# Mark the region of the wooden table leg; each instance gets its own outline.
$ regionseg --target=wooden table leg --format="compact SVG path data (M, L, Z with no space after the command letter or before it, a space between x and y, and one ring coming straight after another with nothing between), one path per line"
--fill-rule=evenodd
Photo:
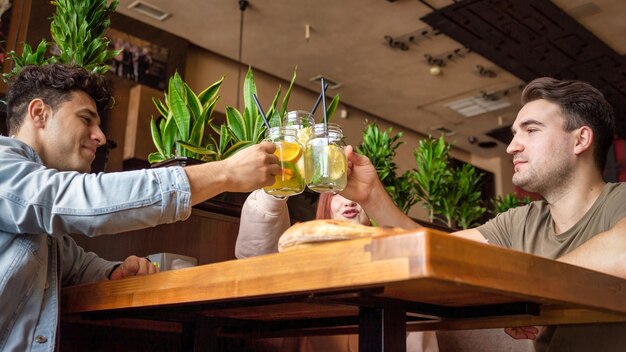
M375 308L361 307L359 315L359 351L364 352L406 352L406 313L404 310L395 308Z

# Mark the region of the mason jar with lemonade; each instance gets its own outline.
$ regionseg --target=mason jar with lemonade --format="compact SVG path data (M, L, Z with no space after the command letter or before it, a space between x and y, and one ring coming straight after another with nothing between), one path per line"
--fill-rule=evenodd
M343 140L343 133L341 128L338 124L330 123L327 126L323 124L316 124L313 128L313 135L308 141L305 148L304 158L305 170L305 179L307 187L312 190L320 193L327 192L337 192L341 191L346 187L347 181L347 160L344 151L346 146Z
M279 174L275 176L275 181L271 186L267 186L263 188L266 193L276 197L281 197L290 196L302 193L305 187L303 168L298 168L298 163L302 164L303 149L297 138L297 130L286 127L272 127L266 131L266 141L272 142L277 146L274 154L278 157L281 170Z

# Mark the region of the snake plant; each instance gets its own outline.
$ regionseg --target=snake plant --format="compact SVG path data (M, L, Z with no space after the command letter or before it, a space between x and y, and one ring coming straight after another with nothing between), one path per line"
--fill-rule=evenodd
M182 79L177 72L169 79L168 91L164 93L164 102L154 97L152 101L162 117L159 121L153 116L150 123L152 140L158 151L147 156L150 163L160 162L178 156L188 157L206 161L213 160L217 152L210 140L205 134L211 121L215 105L219 98L218 93L224 78L214 83L197 95L192 90Z

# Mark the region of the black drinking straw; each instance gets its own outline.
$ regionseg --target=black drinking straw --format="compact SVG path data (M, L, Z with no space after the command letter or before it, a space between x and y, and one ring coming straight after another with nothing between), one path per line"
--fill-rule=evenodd
M314 116L315 113L323 96L323 92L322 94L321 92L317 99L312 110L311 111L311 116ZM324 91L328 88L328 84L325 84L323 89Z
M324 123L324 130L327 134L328 123L327 118L327 110L326 103L325 88L326 86L324 78L322 76L321 80L322 92L321 91L322 98Z
M257 94L253 94L253 98L255 102L257 108L268 130L271 128L268 121L266 116L265 115L256 95Z

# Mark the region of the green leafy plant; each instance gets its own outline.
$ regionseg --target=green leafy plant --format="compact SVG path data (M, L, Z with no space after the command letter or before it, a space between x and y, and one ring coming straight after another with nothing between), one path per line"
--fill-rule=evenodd
M417 168L411 174L415 184L415 188L418 199L422 201L422 205L429 213L428 218L430 222L434 222L435 216L435 212L440 206L441 201L446 191L445 186L451 176L451 172L448 168L448 152L450 148L442 135L439 139L428 138L420 140L414 152Z
M510 209L520 206L525 205L530 203L531 201L530 197L518 198L514 193L510 193L503 196L505 197L499 196L492 200L493 209L492 214L494 216L500 213L506 212Z
M12 60L13 64L11 71L2 75L3 81L7 82L21 71L24 66L31 65L39 66L58 62L68 64L80 66L92 72L103 74L108 70L107 61L118 55L120 51L108 50L109 40L103 36L110 24L109 16L119 4L119 0L114 0L108 7L106 0L56 0L51 2L55 7L55 12L52 19L51 28L51 36L60 54L47 56L48 47L52 44L43 39L34 50L28 43L24 43L21 56L14 51L7 53L7 59Z
M51 35L60 52L58 58L61 63L81 66L92 72L102 74L106 73L109 68L105 63L119 54L121 50L108 50L110 40L103 36L110 25L109 14L115 11L120 0L114 0L107 7L107 0L78 1L74 0L55 0L51 2L56 8L51 25Z
M391 137L392 127L385 131L381 131L376 124L369 124L363 134L363 139L361 144L357 148L357 152L368 157L376 169L378 175L386 190L396 204L404 213L408 213L410 209L417 201L415 190L412 183L409 170L401 176L397 176L397 166L394 161L396 154L396 149L405 142L399 140L403 135L402 131Z
M219 98L218 93L224 78L214 83L197 95L193 91L176 72L169 80L168 91L164 93L164 102L154 97L153 102L162 117L159 121L153 116L150 123L152 139L158 151L148 155L148 162L153 163L163 161L178 156L194 158L200 160L207 161L221 158L226 154L231 154L243 146L236 145L218 155L219 151L211 138L206 138L207 127L211 122L215 105Z
M252 69L249 68L244 80L243 90L244 100L243 113L231 106L226 107L226 122L218 125L213 123L213 114L219 91L224 77L197 95L192 90L177 73L170 79L164 101L153 98L154 105L163 117L159 122L153 117L151 124L151 133L157 152L149 154L149 162L154 163L177 157L187 157L205 161L224 160L242 149L261 142L267 129L252 97L257 93ZM280 86L267 111L266 115L273 125L279 125L286 112L289 99L296 76L295 72L280 107L277 107L282 91Z
M450 168L448 155L451 145L446 143L443 135L438 139L429 138L420 141L414 152L417 168L412 174L415 184L418 199L422 201L422 205L429 211L429 220L432 222L439 217L448 227L453 228L459 227L465 229L474 225L482 216L486 212L486 208L482 206L481 194L482 174L477 173L475 168L470 163L454 169Z
M57 57L54 56L50 57L46 57L46 55L49 44L44 38L33 51L30 45L25 42L21 55L19 55L14 51L7 52L7 59L13 60L13 67L11 71L1 75L4 82L9 82L11 78L18 74L24 66L31 65L42 66L40 65L51 64L57 62Z
M448 226L466 229L476 225L476 221L480 219L487 210L482 204L481 196L482 174L477 173L475 167L470 164L464 164L463 166L455 169L447 185L447 190L445 199L449 199L449 195L456 193L454 197L456 203L452 209L452 217L448 218Z

